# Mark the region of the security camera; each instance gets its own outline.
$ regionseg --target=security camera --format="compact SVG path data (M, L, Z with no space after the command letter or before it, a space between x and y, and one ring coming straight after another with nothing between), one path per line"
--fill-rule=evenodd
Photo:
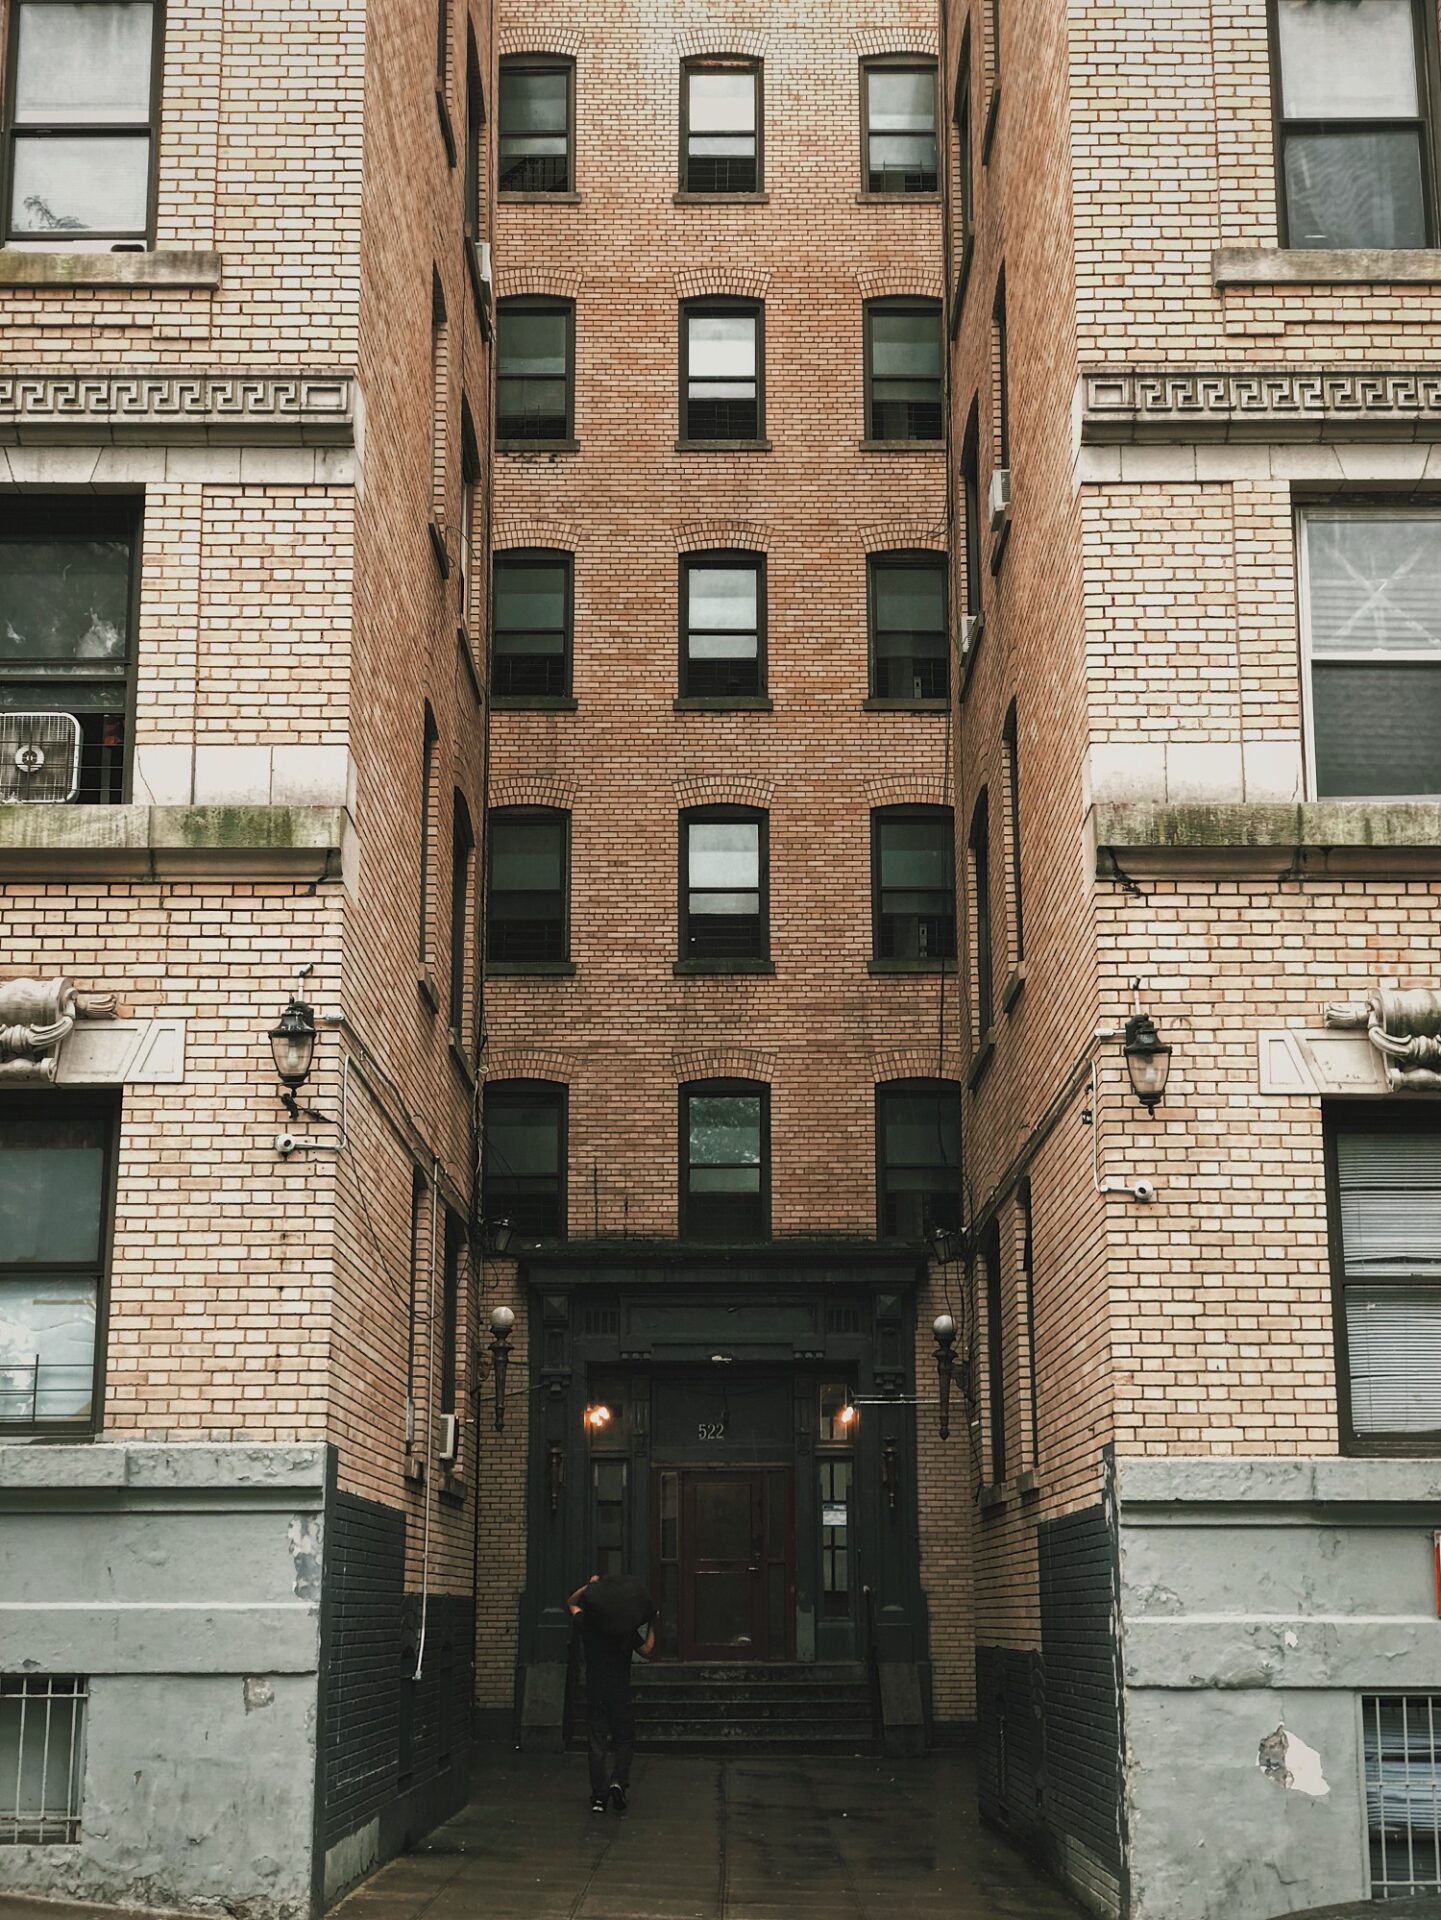
M1156 1184L1148 1180L1138 1180L1130 1188L1132 1198L1137 1202L1143 1204L1149 1204L1155 1200L1157 1192Z
M287 1158L294 1152L299 1144L297 1136L289 1132L282 1132L275 1137L275 1150L280 1157Z

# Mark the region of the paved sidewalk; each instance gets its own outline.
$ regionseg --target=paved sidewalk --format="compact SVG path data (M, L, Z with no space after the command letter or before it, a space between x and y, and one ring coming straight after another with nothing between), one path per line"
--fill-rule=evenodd
M897 1920L899 1916L945 1916L945 1920L1076 1920L1076 1908L975 1816L973 1768L967 1757L944 1755L906 1761L640 1755L627 1816L590 1814L584 1756L524 1756L474 1769L468 1809L357 1890L337 1911L343 1920L651 1920Z

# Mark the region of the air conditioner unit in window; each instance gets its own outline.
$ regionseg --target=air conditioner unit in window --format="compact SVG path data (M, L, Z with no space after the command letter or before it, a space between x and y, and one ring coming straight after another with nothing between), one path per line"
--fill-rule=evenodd
M958 650L960 663L963 667L968 661L981 633L983 623L981 614L977 612L964 615L960 623L958 641Z
M461 1417L454 1414L440 1416L437 1455L439 1464L446 1467L455 1467L459 1461L461 1438Z
M489 298L493 292L493 279L491 243L483 241L477 243L477 260L479 276Z
M81 728L76 716L59 712L0 712L0 803L28 802L59 803L71 801L79 787Z
M1009 521L1012 508L1012 476L1009 468L997 468L991 474L989 488L989 511L990 527L993 532L999 532Z

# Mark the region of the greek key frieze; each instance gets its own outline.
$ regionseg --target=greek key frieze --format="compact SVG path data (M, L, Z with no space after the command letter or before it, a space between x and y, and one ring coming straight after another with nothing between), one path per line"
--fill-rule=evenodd
M0 443L52 435L58 440L120 440L133 433L153 442L170 430L179 438L220 438L230 445L254 435L265 442L346 443L352 436L353 384L350 376L326 373L221 373L187 372L109 374L105 373L0 372Z
M1191 440L1332 439L1441 440L1441 372L1423 368L1371 368L1091 370L1081 376L1081 438L1086 443L1186 442Z

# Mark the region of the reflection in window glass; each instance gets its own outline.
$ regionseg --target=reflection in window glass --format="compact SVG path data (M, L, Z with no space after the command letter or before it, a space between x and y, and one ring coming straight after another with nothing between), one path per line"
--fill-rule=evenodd
M684 957L716 959L764 957L766 946L761 867L762 821L752 818L690 818L685 821L686 867Z
M565 192L570 190L569 136L570 69L565 66L529 67L502 61L499 84L499 156L498 189L502 192Z
M749 1090L730 1082L687 1092L683 1108L685 1163L683 1231L690 1237L711 1240L732 1240L762 1237L766 1228L766 1198L764 1190L764 1097L761 1089Z
M868 313L868 433L872 440L940 440L943 434L940 314L938 302L914 307L872 306Z
M684 562L683 583L684 652L682 692L689 696L755 695L761 691L760 650L761 563L758 556L741 554L694 555Z
M904 812L879 811L873 815L876 893L875 953L878 958L949 959L955 955L955 898L953 829L950 809L934 808Z
M551 1083L494 1081L485 1086L482 1168L484 1217L487 1223L508 1220L518 1236L533 1238L563 1237L565 1226L564 1088Z
M684 437L690 439L755 439L760 431L758 357L759 311L731 308L722 310L688 310L685 320L686 377Z
M958 1087L942 1082L883 1085L878 1094L881 1236L919 1242L936 1229L960 1229L960 1100Z
M488 951L493 962L541 962L565 960L567 953L566 885L567 881L567 815L556 812L498 810L492 813L489 870Z
M495 554L492 683L493 695L512 698L564 695L568 688L568 640L570 597L570 554L506 551Z
M510 300L499 302L497 324L497 437L503 440L561 440L569 438L571 408L569 358L571 314L569 308L531 305Z
M757 144L757 72L753 69L721 69L691 68L686 71L686 141L684 189L691 192L720 193L754 192L758 187Z
M946 624L944 559L939 556L902 559L879 556L871 561L871 580L873 692L877 698L908 699L944 699L948 690L949 641Z
M874 67L866 69L867 189L871 192L936 192L938 185L935 68L929 66L917 68Z

